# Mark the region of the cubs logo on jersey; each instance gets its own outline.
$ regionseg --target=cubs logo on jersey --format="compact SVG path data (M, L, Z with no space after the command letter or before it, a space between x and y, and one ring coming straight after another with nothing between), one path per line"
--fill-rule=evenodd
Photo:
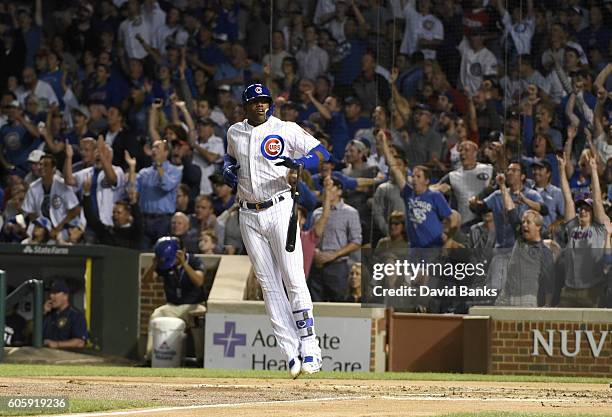
M284 141L282 137L278 135L267 135L263 140L261 146L261 150L262 154L266 159L270 160L274 160L278 158L283 153L284 147Z

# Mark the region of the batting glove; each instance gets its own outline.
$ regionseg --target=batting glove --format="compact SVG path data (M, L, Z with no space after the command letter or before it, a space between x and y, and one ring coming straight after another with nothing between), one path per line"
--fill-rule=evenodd
M284 156L280 156L277 158L282 160L274 164L277 166L284 166L290 169L297 169L300 165L304 165L303 161L299 160L295 160L291 158Z
M223 177L226 183L234 188L237 184L238 180L236 173L240 167L240 165L227 165L223 170Z

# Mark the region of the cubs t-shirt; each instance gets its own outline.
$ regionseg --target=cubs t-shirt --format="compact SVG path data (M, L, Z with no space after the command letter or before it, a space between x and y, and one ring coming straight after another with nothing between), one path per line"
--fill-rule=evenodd
M568 238L567 246L563 256L564 268L567 272L565 276L565 286L574 289L584 289L591 288L605 280L604 269L604 248L607 236L606 226L593 220L590 226L584 228L580 226L579 218L577 216L565 224L566 231Z
M451 215L451 209L442 194L436 191L428 190L421 194L416 194L411 186L406 185L401 194L406 207L406 213L407 223L406 227L407 233L411 247L423 248L440 247L443 245L442 237L443 231L443 220Z

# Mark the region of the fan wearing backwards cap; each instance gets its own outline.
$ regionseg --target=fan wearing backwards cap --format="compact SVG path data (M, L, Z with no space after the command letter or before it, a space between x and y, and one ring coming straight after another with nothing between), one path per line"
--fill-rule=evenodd
M606 213L604 208L597 167L596 159L589 156L587 160L592 172L592 198L580 197L574 202L565 170L566 163L571 163L564 157L558 156L561 175L561 187L565 203L565 224L568 240L565 254L562 258L564 263L565 279L558 307L598 307L605 288L604 261L604 248L607 237L607 231L610 226L610 220Z
M170 236L166 236L158 239L154 247L155 256L153 262L142 278L143 283L151 282L159 277L163 278L166 304L156 308L150 316L150 320L161 317L177 317L187 322L190 312L205 311L205 307L199 304L205 300L205 294L203 290L204 280L204 266L201 260L190 254L186 253L182 247L179 239ZM152 330L149 322L149 327L145 357L147 361L151 359L152 347Z

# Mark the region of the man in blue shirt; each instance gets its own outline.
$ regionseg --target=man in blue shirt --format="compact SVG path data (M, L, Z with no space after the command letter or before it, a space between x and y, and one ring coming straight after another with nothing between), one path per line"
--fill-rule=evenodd
M149 249L159 237L169 234L171 217L176 210L176 194L182 178L182 169L168 162L168 157L170 150L167 141L158 140L153 143L152 150L152 166L139 170L136 180L137 190L139 194L139 205L143 214L143 220L145 239L144 246Z
M348 139L360 139L355 137L356 133L361 129L368 129L372 127L372 122L370 118L362 116L363 107L359 99L353 96L351 96L344 99L344 111L348 133Z
M544 216L548 215L549 210L539 193L525 185L525 169L521 163L517 162L511 162L506 169L506 173L497 175L496 179L499 189L495 191L483 200L473 197L470 200L470 208L474 211L479 214L484 210L485 206L493 212L495 226L496 240L496 248L512 248L515 242L515 232L509 220L508 213L510 210L504 203L502 191L500 191L502 187L507 187L513 202L517 210L517 214L521 219L524 212L530 209L534 210Z
M17 100L12 100L8 106L8 123L0 128L0 166L8 170L12 170L16 168L16 174L24 177L29 170L28 158L29 153L41 143L36 127L31 124L24 116L23 112Z
M553 223L560 226L563 222L565 207L562 190L551 183L552 173L552 167L548 160L535 161L531 166L535 182L533 189L540 194L548 209L548 214L543 217L545 227L550 227Z
M53 282L50 292L50 299L44 304L43 341L44 346L51 348L83 348L88 338L86 322L83 313L71 306L69 300L69 295L70 291L65 281L61 280L57 280Z
M166 304L156 308L150 318L145 359L149 360L154 349L153 342L151 320L162 317L177 317L188 323L190 312L204 312L205 308L201 304L207 297L210 287L204 288L205 279L203 262L183 248L179 239L169 236L164 236L157 241L153 249L155 256L152 263L142 277L142 283L149 283L159 278L163 281ZM197 350L196 355L202 354Z
M440 192L429 190L430 173L427 167L419 165L414 167L412 177L406 177L405 173L397 162L390 149L389 140L386 133L382 130L377 133L377 139L381 140L384 155L393 177L400 190L406 206L406 228L411 248L430 248L443 247L443 235L446 229L453 231L460 226L460 215L456 212L452 211L444 197Z
M325 132L330 135L330 143L332 147L333 156L338 160L342 160L346 146L349 140L347 123L338 97L331 95L327 97L323 103L319 102L314 95L314 90L310 89L305 91L308 99L316 108L326 122Z

